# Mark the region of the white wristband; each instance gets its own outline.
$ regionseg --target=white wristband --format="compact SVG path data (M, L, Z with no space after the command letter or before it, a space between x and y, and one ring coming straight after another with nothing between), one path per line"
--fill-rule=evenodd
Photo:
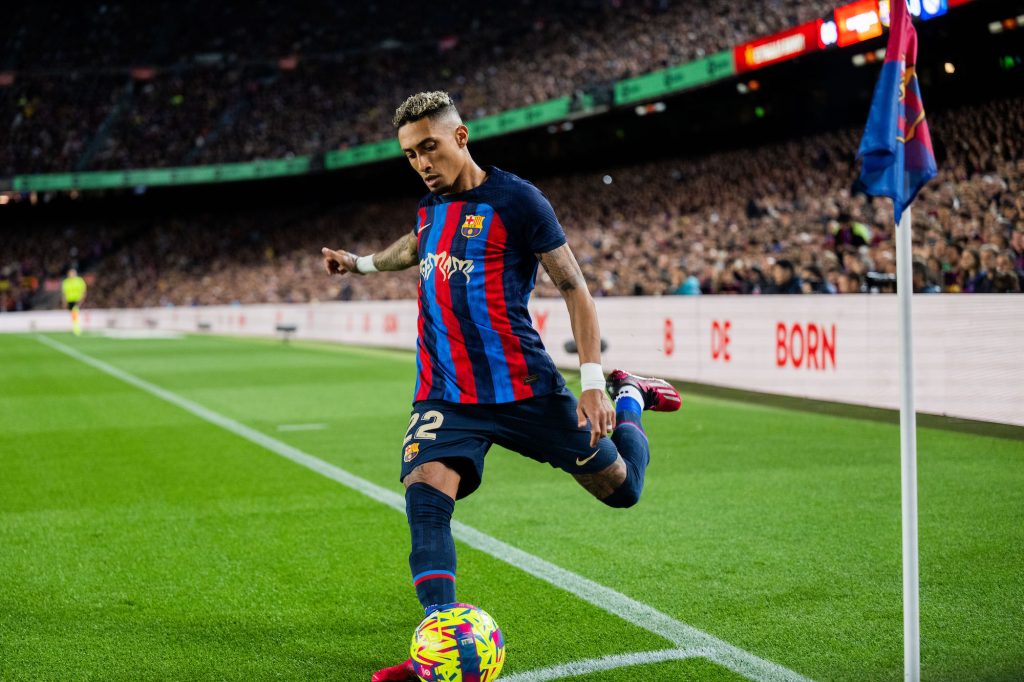
M583 363L580 367L580 371L582 391L596 389L604 391L606 384L605 379L601 365L597 363Z
M361 273L379 272L373 261L373 256L372 254L368 256L361 256L356 259L356 270Z

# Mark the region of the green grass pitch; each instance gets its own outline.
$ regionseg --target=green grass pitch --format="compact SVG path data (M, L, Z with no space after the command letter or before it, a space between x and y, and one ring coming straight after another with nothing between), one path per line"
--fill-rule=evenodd
M45 345L34 336L0 335L0 680L94 680L321 679L357 681L407 656L409 637L421 613L408 577L406 520L394 510ZM685 395L681 413L644 417L654 450L643 501L633 510L608 510L560 472L497 448L491 450L481 490L457 506L456 520L668 614L750 653L817 680L901 680L902 638L899 436L894 425ZM409 353L210 337L141 341L53 334L51 338L395 492L401 443L409 413L415 361ZM919 431L922 675L925 680L1019 680L1024 674L1024 442L924 428ZM508 660L502 677L577 660L672 648L666 640L473 548L459 544L459 597L489 610L507 635ZM622 668L573 678L587 682L744 679L720 665L701 658ZM320 430L281 431L279 425L323 424Z

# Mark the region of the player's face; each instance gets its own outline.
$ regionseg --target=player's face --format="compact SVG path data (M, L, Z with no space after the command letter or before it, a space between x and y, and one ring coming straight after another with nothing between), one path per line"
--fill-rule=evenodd
M445 194L450 192L453 185L463 170L467 161L466 146L468 139L468 130L465 126L443 118L436 119L425 118L403 125L398 132L399 142L411 166L421 177L431 192L435 194Z

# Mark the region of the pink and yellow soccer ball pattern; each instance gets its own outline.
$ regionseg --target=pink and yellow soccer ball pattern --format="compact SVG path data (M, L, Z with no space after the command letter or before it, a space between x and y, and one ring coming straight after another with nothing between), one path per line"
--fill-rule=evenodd
M425 682L491 682L499 677L505 658L505 648L503 635L491 616L477 607L461 603L456 603L434 611L421 622L413 635L410 654L416 674Z

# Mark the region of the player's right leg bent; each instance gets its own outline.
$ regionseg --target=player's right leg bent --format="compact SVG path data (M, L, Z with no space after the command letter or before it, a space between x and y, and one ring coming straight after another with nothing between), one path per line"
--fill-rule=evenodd
M614 370L606 379L606 389L615 406L616 414L616 425L611 438L626 464L626 479L604 502L612 507L629 507L636 503L643 488L646 469L650 459L649 443L642 422L641 415L644 410L663 411L674 411L680 409L681 399L677 390L665 380L637 376L621 370Z
M577 422L577 400L569 390L564 388L549 394L517 402L498 406L500 415L495 442L508 448L571 474L587 491L611 507L631 507L638 501L643 487L644 471L649 460L649 450L642 430L627 433L624 426L612 439L601 437L596 448L590 446L591 434L589 426L580 429ZM634 421L639 425L639 407Z

